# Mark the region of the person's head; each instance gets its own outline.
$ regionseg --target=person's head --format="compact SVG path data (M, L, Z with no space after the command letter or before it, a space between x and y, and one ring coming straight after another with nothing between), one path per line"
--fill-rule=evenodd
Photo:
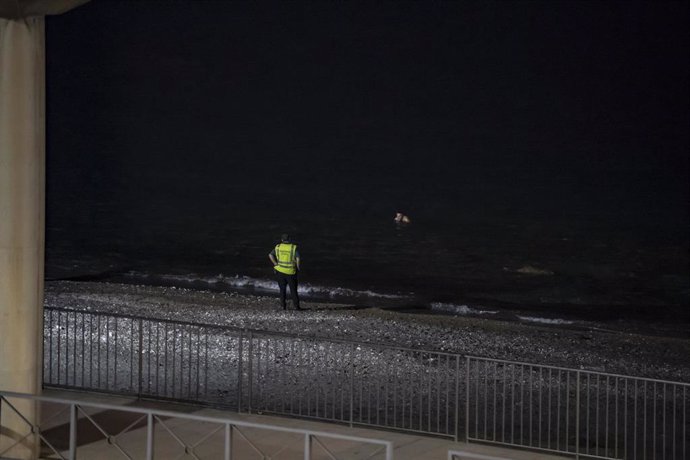
M283 233L281 236L281 242L289 242L289 235L287 233Z

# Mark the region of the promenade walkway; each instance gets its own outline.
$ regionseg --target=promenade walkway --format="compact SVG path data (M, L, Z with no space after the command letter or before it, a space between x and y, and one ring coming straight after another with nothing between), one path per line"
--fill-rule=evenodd
M194 406L155 401L142 401L131 398L71 391L45 390L44 396L77 400L85 403L107 404L128 407L140 407L149 409L224 418L235 421L242 421L389 441L394 445L394 460L447 460L449 449L464 452L457 460L484 459L540 460L569 458L522 450L509 449L477 444L457 443L444 439L334 424L282 417L254 414L242 414ZM154 432L154 454L156 459L189 459L193 458L222 459L224 451L224 430L213 431L217 424L167 417L163 420L165 427L158 423ZM268 459L304 459L305 437L297 433L286 433L253 428L243 428L233 434L233 460ZM117 435L116 443L134 458L145 458L147 426L136 414L107 410L91 410L88 415L109 434ZM105 460L127 458L86 418L80 415L77 438L77 458ZM370 457L376 446L331 439L322 439L312 443L312 459L331 459L318 442L322 443L339 459L384 459L383 453ZM65 413L57 414L64 406L52 403L42 403L42 427L48 440L67 458L69 428ZM197 444L193 452L186 452L179 440L190 446ZM43 458L59 458L44 448Z

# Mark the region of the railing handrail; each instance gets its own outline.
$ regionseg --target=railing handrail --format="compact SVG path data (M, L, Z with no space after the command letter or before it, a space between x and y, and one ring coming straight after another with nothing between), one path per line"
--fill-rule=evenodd
M47 306L43 310L122 318L145 321L154 321L162 323L206 328L239 333L248 333L304 340L321 340L333 343L384 348L396 351L442 355L464 360L471 359L489 361L509 364L547 368L565 371L593 374L613 377L634 379L644 381L677 385L690 387L690 383L630 375L612 373L583 368L572 368L513 360L508 360L462 353L405 347L375 342L363 342L354 340L292 333L248 328L241 328L234 326L166 319L126 314Z
M463 355L470 360L478 360L495 362L516 365L536 367L559 370L584 374L595 374L601 376L630 379L683 386L690 387L690 383L675 381L643 377L605 372L585 369L571 368L541 364L537 364L526 362L499 359L470 355Z
M161 410L104 403L86 402L75 399L15 392L0 390L0 399L15 398L44 402L73 405L107 410L111 410L163 417L184 419L210 423L227 424L249 428L254 428L291 433L344 440L363 443L377 444L386 447L387 451L392 452L392 442L380 439L346 435L315 430L286 427L264 423L249 422L222 416L205 416L167 410Z

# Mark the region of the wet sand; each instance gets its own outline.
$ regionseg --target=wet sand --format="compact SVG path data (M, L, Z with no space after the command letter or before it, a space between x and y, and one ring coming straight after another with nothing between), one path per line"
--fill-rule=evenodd
M117 313L164 319L331 338L337 338L430 350L451 352L479 356L685 382L690 382L690 339L682 337L663 337L623 331L610 331L593 328L566 329L554 326L524 324L506 321L393 310L372 307L368 308L332 303L304 302L305 311L281 310L275 297L223 293L176 288L106 283L56 281L46 283L45 306Z

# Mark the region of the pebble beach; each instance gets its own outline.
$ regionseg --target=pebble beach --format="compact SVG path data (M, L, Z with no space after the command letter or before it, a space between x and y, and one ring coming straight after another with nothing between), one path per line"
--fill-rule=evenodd
M622 330L610 330L599 327L566 328L547 325L536 325L489 319L447 315L330 303L304 302L304 311L282 310L276 297L221 292L201 291L181 288L94 282L52 281L46 283L45 306L108 313L114 313L177 321L229 326L256 330L349 340L517 361L684 382L690 382L690 338L649 335Z

